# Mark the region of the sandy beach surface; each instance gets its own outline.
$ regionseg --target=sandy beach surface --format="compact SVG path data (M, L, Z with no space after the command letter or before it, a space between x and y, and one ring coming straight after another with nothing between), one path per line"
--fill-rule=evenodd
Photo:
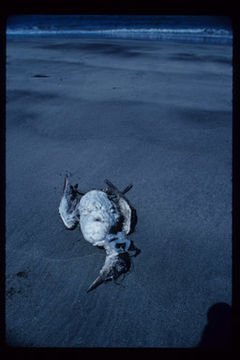
M136 40L92 39L32 38L32 39L7 39L6 168L6 341L10 346L45 347L191 347L207 344L225 345L227 332L228 313L231 303L231 255L232 81L232 47L228 45L195 44ZM104 262L105 252L86 243L78 229L72 232L65 229L57 212L66 171L72 172L72 180L83 191L104 187L104 179L108 178L121 189L131 183L133 187L127 196L138 212L138 222L135 233L130 236L142 252L133 260L134 266L119 286L111 281L86 294L87 288L96 277Z

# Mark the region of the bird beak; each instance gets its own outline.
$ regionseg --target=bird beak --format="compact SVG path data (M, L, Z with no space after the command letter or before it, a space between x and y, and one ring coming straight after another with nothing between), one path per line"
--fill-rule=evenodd
M87 291L87 293L93 290L97 287L104 282L104 280L102 276L100 274L95 281L91 284Z
M68 177L66 174L64 182L63 193L67 187L69 180L68 181Z

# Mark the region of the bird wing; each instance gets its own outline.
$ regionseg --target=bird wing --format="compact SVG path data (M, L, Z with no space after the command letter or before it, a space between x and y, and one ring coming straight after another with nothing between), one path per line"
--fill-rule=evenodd
M81 195L81 194L77 189L77 184L74 186L71 185L68 178L68 175L66 175L64 183L63 194L60 202L59 209L59 213L62 220L64 224L67 229L71 230L75 229L79 221L79 215L78 206L80 201Z
M123 191L121 191L114 185L108 180L106 179L105 181L108 186L107 192L109 195L111 200L115 202L117 205L123 218L123 220L122 231L127 235L133 232L137 222L137 215L136 211L130 203L128 199L126 198L125 193L131 189L132 185L127 186Z

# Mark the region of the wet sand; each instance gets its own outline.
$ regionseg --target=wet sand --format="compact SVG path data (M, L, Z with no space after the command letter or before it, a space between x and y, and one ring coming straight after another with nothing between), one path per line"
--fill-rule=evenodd
M11 346L56 347L193 347L199 345L207 320L208 310L214 305L221 303L231 304L231 212L232 82L232 47L225 45L191 44L109 39L56 39L7 39L6 180L6 341ZM80 230L66 231L57 212L66 171L72 172L72 180L83 191L104 187L105 177L122 189L130 183L134 185L127 197L138 211L138 222L135 233L130 236L142 253L133 260L134 267L119 286L110 281L87 295L86 289L96 277L105 259L104 251L93 247L83 239Z

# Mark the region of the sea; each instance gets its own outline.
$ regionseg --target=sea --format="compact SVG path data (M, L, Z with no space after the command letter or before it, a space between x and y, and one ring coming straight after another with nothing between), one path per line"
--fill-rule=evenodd
M96 38L135 39L169 41L191 42L221 44L232 44L233 35L231 18L226 16L184 15L100 15L17 15L8 17L6 27L6 35L7 39L17 37L73 37Z

